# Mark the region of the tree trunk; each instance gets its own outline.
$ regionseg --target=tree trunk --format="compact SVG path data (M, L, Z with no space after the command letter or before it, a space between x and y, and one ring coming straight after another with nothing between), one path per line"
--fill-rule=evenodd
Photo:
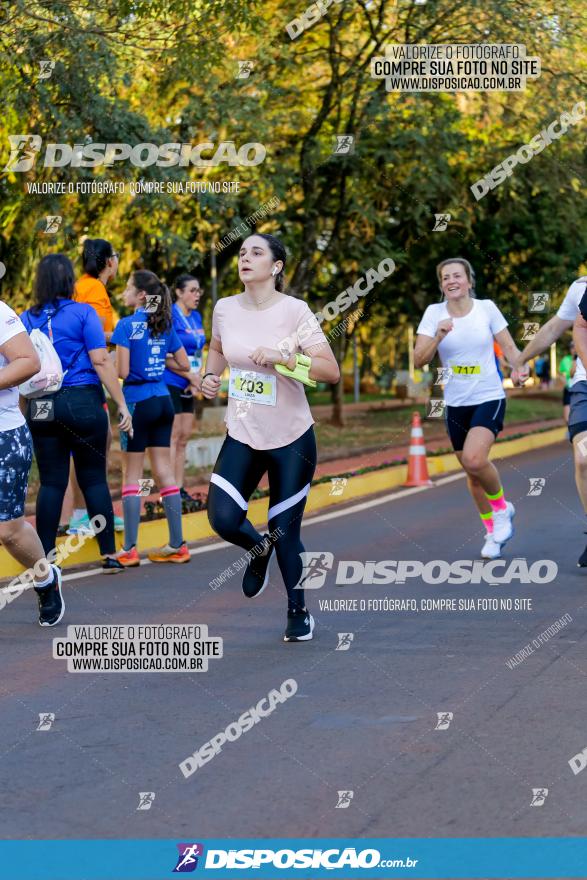
M331 424L337 427L341 428L345 426L344 415L344 382L342 374L342 362L344 359L346 338L341 334L337 339L337 344L333 347L341 372L340 381L331 387L332 403Z
M333 401L331 419L331 424L337 427L341 428L345 426L344 415L344 398L343 379L341 375L341 378L337 384L332 387L332 395Z

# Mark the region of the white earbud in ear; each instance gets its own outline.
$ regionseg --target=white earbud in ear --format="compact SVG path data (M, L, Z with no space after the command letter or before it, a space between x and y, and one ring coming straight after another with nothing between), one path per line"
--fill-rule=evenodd
M279 273L278 272L277 267L274 267L271 273L272 276L274 276Z

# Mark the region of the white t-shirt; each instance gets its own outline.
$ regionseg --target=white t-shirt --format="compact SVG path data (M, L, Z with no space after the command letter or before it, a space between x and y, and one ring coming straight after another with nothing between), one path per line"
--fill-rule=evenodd
M0 431L6 431L13 430L26 423L18 405L19 396L17 387L0 390ZM0 347L20 332L26 333L26 329L17 315L7 304L0 300ZM9 362L0 354L0 369Z
M293 379L284 377L273 368L256 366L249 357L258 346L281 351L280 344L285 340L290 340L293 352L305 351L309 356L319 353L320 347L327 344L324 334L305 301L285 295L268 308L260 310L248 310L242 305L243 293L219 299L214 309L212 321L212 336L221 342L224 356L232 370L251 371L269 377L269 382L274 383L275 399L271 405L243 401L229 395L226 419L229 436L258 450L278 448L290 444L308 430L313 421L303 384Z
M435 337L439 321L452 317L453 328L439 344L438 351L442 366L451 369L451 373L444 385L444 399L448 406L468 406L505 398L505 393L497 369L494 351L494 335L507 327L507 322L493 301L472 299L473 307L465 317L454 317L450 315L445 302L428 306L417 330L418 334Z
M557 317L563 320L574 322L579 314L579 304L583 296L587 291L587 278L576 280L571 284L557 313ZM587 375L586 370L580 358L577 358L575 375L571 378L571 388L577 381L587 381Z

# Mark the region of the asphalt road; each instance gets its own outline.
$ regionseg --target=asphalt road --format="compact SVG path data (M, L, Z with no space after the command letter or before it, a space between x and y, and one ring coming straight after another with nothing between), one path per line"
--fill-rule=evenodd
M255 602L244 599L236 573L214 592L208 584L243 554L226 546L196 552L189 566L145 566L110 579L100 575L65 582L67 616L60 627L42 630L35 622L34 596L27 592L1 611L1 819L4 838L67 838L356 837L579 836L585 834L587 773L574 775L568 761L587 746L585 717L587 572L576 568L576 559L587 541L585 520L574 490L569 445L561 444L500 463L507 494L517 507L516 532L505 557L556 562L559 575L549 584L428 584L413 578L405 584L335 586L333 572L339 560L474 560L480 547L480 525L461 479L450 478L435 488L308 519L303 533L307 549L332 552L335 561L323 587L306 594L318 627L311 643L284 644L285 606L283 585L275 573L269 589ZM52 659L52 637L65 634L65 624L157 624L208 624L210 635L224 639L224 656L199 673L67 673L64 660ZM320 611L320 601L340 599L531 599L531 610L383 611ZM297 681L298 692L186 779L178 764L288 678ZM534 639L539 643L532 654L511 669L505 663ZM572 620L543 644L537 636L566 614ZM530 477L546 479L541 495L528 496ZM138 810L139 792L155 792L150 810ZM38 731L39 713L55 713L51 729ZM533 788L549 790L543 805L530 806ZM354 634L349 650L336 650L341 631ZM436 729L439 713L454 713L448 729ZM348 807L337 806L340 791L354 792Z

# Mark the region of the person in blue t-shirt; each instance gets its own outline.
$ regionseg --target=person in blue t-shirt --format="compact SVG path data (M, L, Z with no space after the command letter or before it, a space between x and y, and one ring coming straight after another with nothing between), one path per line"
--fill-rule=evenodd
M108 415L104 408L103 382L119 409L120 427L126 431L132 430L131 417L120 388L112 362L108 356L103 328L95 310L89 305L73 301L74 289L74 270L71 262L64 254L50 254L40 261L35 282L34 305L22 314L22 321L29 334L36 328L50 338L60 359L64 375L61 390L42 397L43 407L39 407L40 399L28 401L26 417L31 432L40 478L40 487L36 503L36 526L46 554L54 550L63 501L68 482L71 456L90 517L102 517L106 525L97 535L105 573L115 573L124 570L115 558L114 524L112 502L107 483L106 455L108 432Z
M193 432L195 419L195 401L194 394L201 390L202 351L206 340L200 313L197 309L203 292L197 278L189 274L182 274L175 281L175 301L172 308L172 319L173 327L184 347L190 361L191 371L189 377L174 371L173 364L165 370L164 378L171 396L175 413L171 442L171 456L176 482L183 500L192 500L184 488L185 456L186 446Z
M118 374L123 380L123 392L133 419L133 437L122 430L120 436L124 472L122 497L124 518L124 545L117 558L125 568L141 564L136 546L140 519L141 495L150 493L142 491L138 482L142 480L145 450L149 450L152 472L160 490L169 529L169 545L149 554L150 561L183 563L191 561L189 551L183 540L181 497L174 476L170 453L170 443L174 414L173 406L164 378L167 355L177 371L189 376L191 364L171 321L171 298L168 288L150 271L138 270L132 273L123 293L124 305L135 309L134 314L119 321L110 341L116 345Z

